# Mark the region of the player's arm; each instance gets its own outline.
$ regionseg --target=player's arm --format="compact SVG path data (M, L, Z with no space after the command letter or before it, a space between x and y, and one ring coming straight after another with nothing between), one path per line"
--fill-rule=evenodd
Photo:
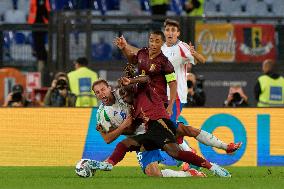
M119 125L120 126L113 130L108 131L110 132L106 132L102 129L104 128L100 125L97 125L96 129L98 130L106 143L109 144L115 140L121 135L122 135L127 128L131 127L132 121L132 116L128 116L123 122L123 123Z
M135 62L135 57L140 49L129 44L127 42L123 36L119 37L118 37L114 40L114 44L121 50L123 54L127 59L129 63L133 64L137 64L136 60Z
M149 83L150 81L150 80L149 76L145 75L139 75L141 76L137 76L133 78L129 78L125 77L120 78L119 82L124 86L131 85L129 84L144 83Z
M169 103L167 109L168 114L171 115L174 113L172 111L174 103L176 99L177 89L177 85L175 73L174 72L165 76L170 90L170 98Z

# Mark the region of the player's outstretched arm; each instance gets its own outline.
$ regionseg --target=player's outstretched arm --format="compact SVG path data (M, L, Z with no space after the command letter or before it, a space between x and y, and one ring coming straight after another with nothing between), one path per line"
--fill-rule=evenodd
M127 43L126 39L122 36L121 37L117 37L113 42L122 52L125 57L127 58L128 62L132 64L136 64L136 62L134 60L134 56L137 55L137 54L140 49L131 45Z
M109 144L115 140L122 134L127 130L127 128L131 127L132 122L133 120L132 116L128 116L123 122L122 124L121 124L115 129L108 132L106 132L104 131L102 126L101 125L97 125L96 129L98 130L106 143Z

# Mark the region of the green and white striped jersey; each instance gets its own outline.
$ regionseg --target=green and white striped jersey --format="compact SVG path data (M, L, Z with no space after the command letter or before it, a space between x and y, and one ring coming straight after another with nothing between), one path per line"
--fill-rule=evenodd
M130 113L130 106L127 104L123 102L119 95L119 90L115 90L113 93L115 97L115 102L113 105L109 106L102 104L99 107L97 113L97 124L100 124L104 130L106 132L107 132L111 129L117 128L126 118Z

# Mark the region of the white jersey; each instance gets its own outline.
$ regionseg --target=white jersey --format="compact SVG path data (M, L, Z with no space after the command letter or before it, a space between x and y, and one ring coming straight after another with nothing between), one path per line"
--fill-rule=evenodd
M179 98L182 104L183 103L187 103L187 78L186 74L187 72L187 68L186 64L188 63L195 64L194 59L190 51L190 49L189 45L181 41L178 41L175 45L168 47L165 42L162 47L162 51L163 53L173 65L175 71L177 84L177 98ZM169 98L169 86L167 92Z
M99 107L97 113L97 124L100 124L105 132L107 132L111 129L113 129L118 128L130 113L130 106L121 99L119 95L119 90L117 90L113 92L113 93L115 97L115 102L113 105L109 106L102 104ZM145 133L145 126L144 124L140 126L139 126L135 132L136 135Z

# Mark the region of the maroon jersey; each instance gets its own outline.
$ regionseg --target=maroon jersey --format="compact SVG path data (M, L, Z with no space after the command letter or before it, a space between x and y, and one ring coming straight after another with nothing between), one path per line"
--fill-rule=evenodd
M135 58L135 60L138 64L138 71L140 75L147 75L150 77L151 81L150 86L157 92L164 103L168 103L167 92L167 84L165 76L174 72L174 68L173 66L167 58L162 52L156 57L154 59L150 59L149 56L149 52L148 48L141 48L143 49L139 50Z
M133 115L135 119L138 118L145 120L149 119L150 120L157 120L163 118L169 119L170 118L164 106L164 103L159 96L152 88L149 84L140 84L134 89L135 95L134 102L133 107L134 105L134 111L135 111Z

